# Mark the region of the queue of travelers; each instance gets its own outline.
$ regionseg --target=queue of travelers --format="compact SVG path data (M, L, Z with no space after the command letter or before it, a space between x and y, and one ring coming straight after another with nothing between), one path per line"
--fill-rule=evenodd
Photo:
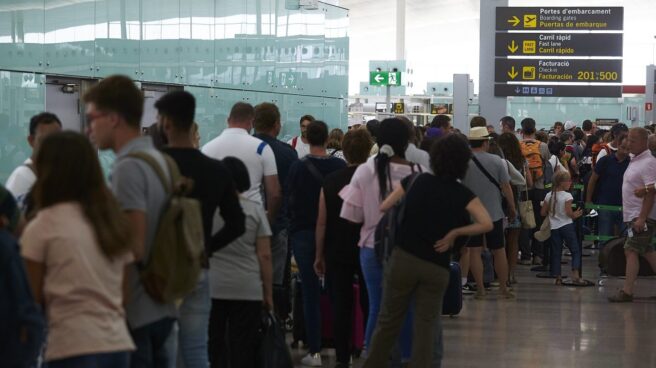
M159 150L150 135L142 135L143 95L130 78L114 75L99 82L84 95L88 135L63 130L58 116L45 112L31 118L27 140L34 152L0 187L0 271L5 276L0 287L0 361L11 367L174 367L256 367L261 365L263 314L302 325L307 353L299 363L311 367L323 367L326 319L330 320L337 367L348 367L357 350L363 349L364 367L440 367L445 350L440 316L454 260L461 265L460 287L476 299L492 298L491 287L498 287L498 299L514 301L517 265L533 264L557 285L591 286L582 273L581 223L592 216L583 203L598 205L597 226L599 236L616 237L628 232L625 245L626 277L622 289L608 299L612 302L631 302L641 256L656 270L656 255L651 241L656 230L656 158L651 154L649 130L616 123L606 134L587 119L580 130L573 121L555 123L551 132L537 131L535 119L523 118L519 130L513 117L501 117L498 128L479 115L471 120L467 135L455 130L448 115L437 115L427 127L418 127L405 116L350 124L346 134L307 114L299 119L301 135L285 143L278 138L283 126L277 105L237 103L231 108L224 131L200 148L194 96L185 91L168 92L155 103L158 120L149 133L162 137ZM380 252L380 224L391 216L397 225L389 247ZM96 150L112 150L116 157L108 177L104 178ZM561 275L562 246L570 249L572 257L570 277ZM302 301L292 312L292 290ZM299 285L291 288L292 271ZM490 269L495 278L488 281L486 269Z

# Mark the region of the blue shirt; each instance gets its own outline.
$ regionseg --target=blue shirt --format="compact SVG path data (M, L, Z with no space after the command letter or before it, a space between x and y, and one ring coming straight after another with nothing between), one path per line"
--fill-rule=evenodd
M288 212L289 192L287 185L287 179L290 168L294 162L298 161L298 154L291 146L273 137L263 134L255 134L254 137L258 138L267 143L272 149L275 159L278 172L278 177L283 197L282 205L277 215L275 222L271 227L273 234L276 234L289 227L289 216Z
M627 156L621 163L618 160L614 151L610 156L605 156L598 160L594 168L595 172L599 177L594 194L593 199L596 204L605 205L622 206L622 187L624 174L629 165L630 160Z

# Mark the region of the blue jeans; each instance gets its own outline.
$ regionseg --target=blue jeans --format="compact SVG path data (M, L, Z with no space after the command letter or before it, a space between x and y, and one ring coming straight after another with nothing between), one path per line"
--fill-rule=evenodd
M140 328L129 330L137 350L131 353L130 367L135 368L153 368L168 367L175 362L170 362L171 354L170 349L166 343L172 330L175 320L172 318L164 318Z
M622 212L618 211L598 210L598 235L612 236L616 236L614 228L617 227L619 230L619 235L623 234L626 229L625 223L623 221L623 216ZM599 250L601 251L607 242L608 241L604 241L599 243Z
M73 357L51 361L47 363L48 368L128 368L130 361L130 352L112 352L110 353L101 353L91 354Z
M572 257L572 261L571 266L572 270L580 270L581 268L582 257L576 233L575 224L571 223L560 228L551 230L551 276L561 276L561 258L563 243L565 243L570 250Z
M320 289L319 280L314 270L315 252L316 254L314 230L303 230L291 234L290 238L294 257L298 266L301 280L302 295L303 301L303 308L307 341L309 348L309 352L313 354L321 352L321 332Z
M180 357L183 363L184 368L206 368L209 366L207 342L211 307L208 276L208 272L204 268L196 288L183 301L180 307L178 325L179 323L179 332L178 336Z
M381 264L377 258L374 249L363 246L360 250L360 260L363 274L367 289L369 301L369 310L365 333L365 347L371 347L371 341L376 326L382 300L383 276L383 269ZM412 345L413 307L408 310L399 338L399 342L403 361L407 361L411 358Z

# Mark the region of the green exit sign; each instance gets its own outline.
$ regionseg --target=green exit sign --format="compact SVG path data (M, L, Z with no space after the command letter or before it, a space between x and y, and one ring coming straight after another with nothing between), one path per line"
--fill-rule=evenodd
M401 77L401 72L387 72L383 71L379 72L375 72L371 71L370 74L370 85L375 86L400 86L402 82Z

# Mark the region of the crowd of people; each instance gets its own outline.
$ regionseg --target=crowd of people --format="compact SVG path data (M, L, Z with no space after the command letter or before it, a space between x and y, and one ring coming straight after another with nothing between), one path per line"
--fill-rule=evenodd
M143 95L131 79L116 75L100 81L85 94L87 135L63 130L59 117L47 112L32 117L27 138L34 154L13 172L0 192L0 272L4 275L0 289L0 361L10 367L165 367L257 367L263 312L302 325L308 354L301 359L302 366L321 367L325 341L321 321L331 319L337 367L348 367L356 350L363 348L364 367L439 367L445 350L440 317L453 261L461 263L461 290L477 299L489 299L491 287L497 286L499 298L514 301L517 264L534 264L558 285L589 286L581 271L581 222L590 220L588 203L598 205L597 227L599 236L616 237L628 231L626 245L626 278L622 289L608 299L613 302L631 302L641 255L656 269L656 255L651 241L656 230L656 157L656 140L647 129L615 124L607 133L586 119L580 129L571 121L538 132L535 120L525 117L518 128L513 117L502 117L496 127L479 116L472 118L468 134L455 130L448 115L437 115L428 126L417 126L403 116L350 124L346 133L308 115L299 118L301 136L280 142L281 115L276 105L235 103L222 133L199 148L195 98L185 91L170 92L157 101L158 123L142 136ZM381 253L380 226L390 215L395 226L390 248ZM108 178L103 177L96 150L112 150L116 157ZM571 276L561 276L562 246L571 249ZM291 312L291 289L303 299L300 308ZM354 341L356 323L363 331L362 341ZM291 288L292 272L296 273L301 287ZM322 298L328 295L330 309L323 308ZM358 307L365 318L353 318Z

